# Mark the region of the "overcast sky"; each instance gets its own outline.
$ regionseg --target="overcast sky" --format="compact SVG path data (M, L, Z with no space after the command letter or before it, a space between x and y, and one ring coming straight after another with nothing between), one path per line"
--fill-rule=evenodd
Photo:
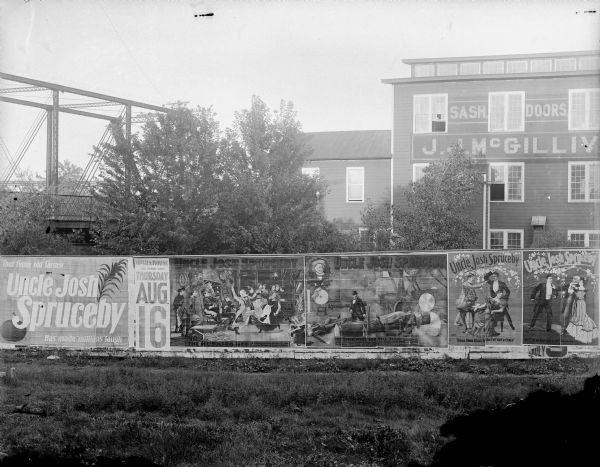
M600 49L600 1L409 1L284 1L80 0L0 0L0 71L159 105L186 100L190 106L213 106L223 129L231 124L234 111L248 107L253 94L259 95L273 108L283 99L293 101L305 131L391 129L392 87L381 83L380 79L408 76L409 68L401 62L407 58L529 53ZM88 152L101 136L105 122L61 114L59 158L85 165ZM0 102L0 134L13 155L39 111ZM45 125L22 163L43 173L45 165ZM0 154L0 169L7 163ZM12 97L35 98L33 94ZM0 88L10 86L0 80Z

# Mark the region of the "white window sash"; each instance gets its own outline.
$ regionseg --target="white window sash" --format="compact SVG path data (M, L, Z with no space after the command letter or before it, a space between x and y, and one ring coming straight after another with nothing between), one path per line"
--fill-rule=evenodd
M524 229L490 229L488 236L488 243L491 249L491 239L493 233L502 233L502 249L509 249L508 244L508 240L509 234L519 234L519 247L510 247L515 248L522 249L524 240Z
M568 163L568 202L599 202L600 200L591 198L592 180L592 168L598 167L600 163L596 162L582 162L572 161ZM574 199L573 196L572 184L573 180L573 168L579 166L584 167L583 187L584 197L581 199Z
M448 94L423 94L413 96L413 133L418 134L441 133L447 133L448 129ZM445 125L444 131L433 131L433 121L443 122ZM435 118L438 114L442 116L440 121Z
M509 92L490 92L488 95L488 132L511 132L524 131L525 109L525 93L522 91L513 91Z
M525 202L524 189L525 170L524 163L494 163L490 165L488 178L493 184L495 182L504 184L504 199L501 201L489 201L492 202ZM513 182L509 180L510 167L520 167L520 182ZM519 183L520 198L516 199L510 199L510 186L515 183ZM493 180L492 177L495 169L500 169L501 179Z
M593 88L591 89L569 89L568 118L568 130L595 130L600 129L600 117L598 114L600 110L598 107L600 100L600 89ZM574 107L576 103L581 107ZM580 116L576 114L581 113Z
M590 235L600 235L600 230L568 230L567 233L567 239L570 241L574 235L583 235L584 237L584 243L583 248L589 248L590 246Z
M351 203L360 203L364 202L364 167L346 167L346 202ZM356 187L360 187L360 196L351 196L351 189ZM353 177L357 177L361 181L357 181Z

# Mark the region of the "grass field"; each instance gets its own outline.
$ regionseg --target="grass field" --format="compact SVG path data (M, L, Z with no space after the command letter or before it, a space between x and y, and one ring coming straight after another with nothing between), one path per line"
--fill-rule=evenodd
M571 393L581 390L584 379L600 370L600 361L573 359L522 361L383 360L379 361L204 360L165 358L99 358L61 354L59 359L48 360L49 352L0 352L5 368L15 367L16 378L3 380L1 386L0 451L7 453L27 452L71 456L89 459L99 456L141 456L159 464L179 466L200 465L291 465L296 466L365 465L404 465L411 461L429 463L434 453L445 441L438 434L440 425L450 418L479 409L502 407L538 389L555 390ZM15 413L15 407L24 404L43 414Z

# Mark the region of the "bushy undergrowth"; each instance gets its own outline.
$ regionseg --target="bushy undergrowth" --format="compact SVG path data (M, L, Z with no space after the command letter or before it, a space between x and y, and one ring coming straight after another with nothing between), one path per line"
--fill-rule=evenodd
M58 360L47 360L38 356L7 354L7 364L16 368L17 379L2 382L3 410L0 416L0 451L32 450L39 453L77 452L81 456L141 456L161 464L172 465L404 465L410 461L428 462L443 441L437 433L441 424L452 417L479 409L501 407L520 399L535 389L558 390L568 393L578 391L584 379L598 367L596 361L562 363L538 362L538 368L527 362L471 362L467 364L451 361L392 361L367 364L349 361L297 362L260 360L236 361L217 361L174 359L87 359L65 356ZM43 409L48 416L41 417L13 412L14 407L25 403ZM570 363L572 371L560 373Z

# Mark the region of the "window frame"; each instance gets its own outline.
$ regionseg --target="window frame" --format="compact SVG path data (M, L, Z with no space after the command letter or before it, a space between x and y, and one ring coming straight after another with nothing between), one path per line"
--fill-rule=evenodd
M320 168L318 167L302 167L301 170L302 175L306 175L312 178L316 178L320 176Z
M346 203L365 203L365 173L364 166L354 166L352 167L346 167ZM352 170L361 170L361 176L362 180L361 185L361 200L355 199L349 199L349 190L350 186L349 179L349 172Z
M521 203L525 202L525 162L500 162L498 163L490 163L488 169L488 176L489 184L491 185L495 184L492 180L492 167L497 166L502 166L504 169L503 177L504 181L504 200L491 200L491 188L488 196L490 197L489 202L492 203L502 203L506 202L511 203ZM521 166L521 199L517 200L512 200L508 199L509 186L508 181L508 166Z
M571 240L571 235L576 234L583 234L584 236L584 246L581 248L597 248L595 247L590 247L589 245L590 237L589 239L590 234L595 234L600 235L600 230L584 230L578 229L576 230L568 230L567 233L567 238L570 242Z
M412 166L412 182L414 183L418 181L416 178L416 170L417 168L421 168L423 169L429 166L431 164L429 163L413 163Z
M512 247L508 249L508 233L520 233L520 246L516 249L523 249L524 239L524 229L489 229L488 234L488 246L490 250L501 250L498 248L491 248L491 239L492 233L496 233L501 232L503 233L503 246L501 249L504 250L513 249Z
M499 92L488 92L488 133L503 133L522 132L524 131L525 115L525 91L503 91ZM521 102L521 114L520 127L517 129L507 129L508 119L508 100L510 95L519 95L522 97ZM503 128L499 130L491 128L492 100L492 96L502 95L504 97L503 102Z
M413 134L447 134L448 132L449 121L448 108L448 93L437 93L433 94L413 94ZM426 97L428 100L428 115L432 116L432 105L433 97L439 97L443 96L445 100L445 129L443 132L439 131L433 131L433 121L430 122L430 127L429 131L417 131L416 124L416 102L417 98L422 98Z
M600 129L600 118L596 127L591 127L591 93L600 93L600 88L583 88L579 89L569 89L568 96L568 131L591 131ZM583 127L574 127L572 122L573 118L572 107L572 97L574 93L585 93L585 112L584 119L585 121Z
M589 186L590 178L590 166L600 166L600 162L594 161L568 161L568 175L567 179L568 195L568 203L595 203L600 202L600 199L590 199L590 184ZM585 193L585 199L572 199L572 185L571 181L572 173L572 165L581 165L585 166L585 177L584 181L585 187L584 189Z

